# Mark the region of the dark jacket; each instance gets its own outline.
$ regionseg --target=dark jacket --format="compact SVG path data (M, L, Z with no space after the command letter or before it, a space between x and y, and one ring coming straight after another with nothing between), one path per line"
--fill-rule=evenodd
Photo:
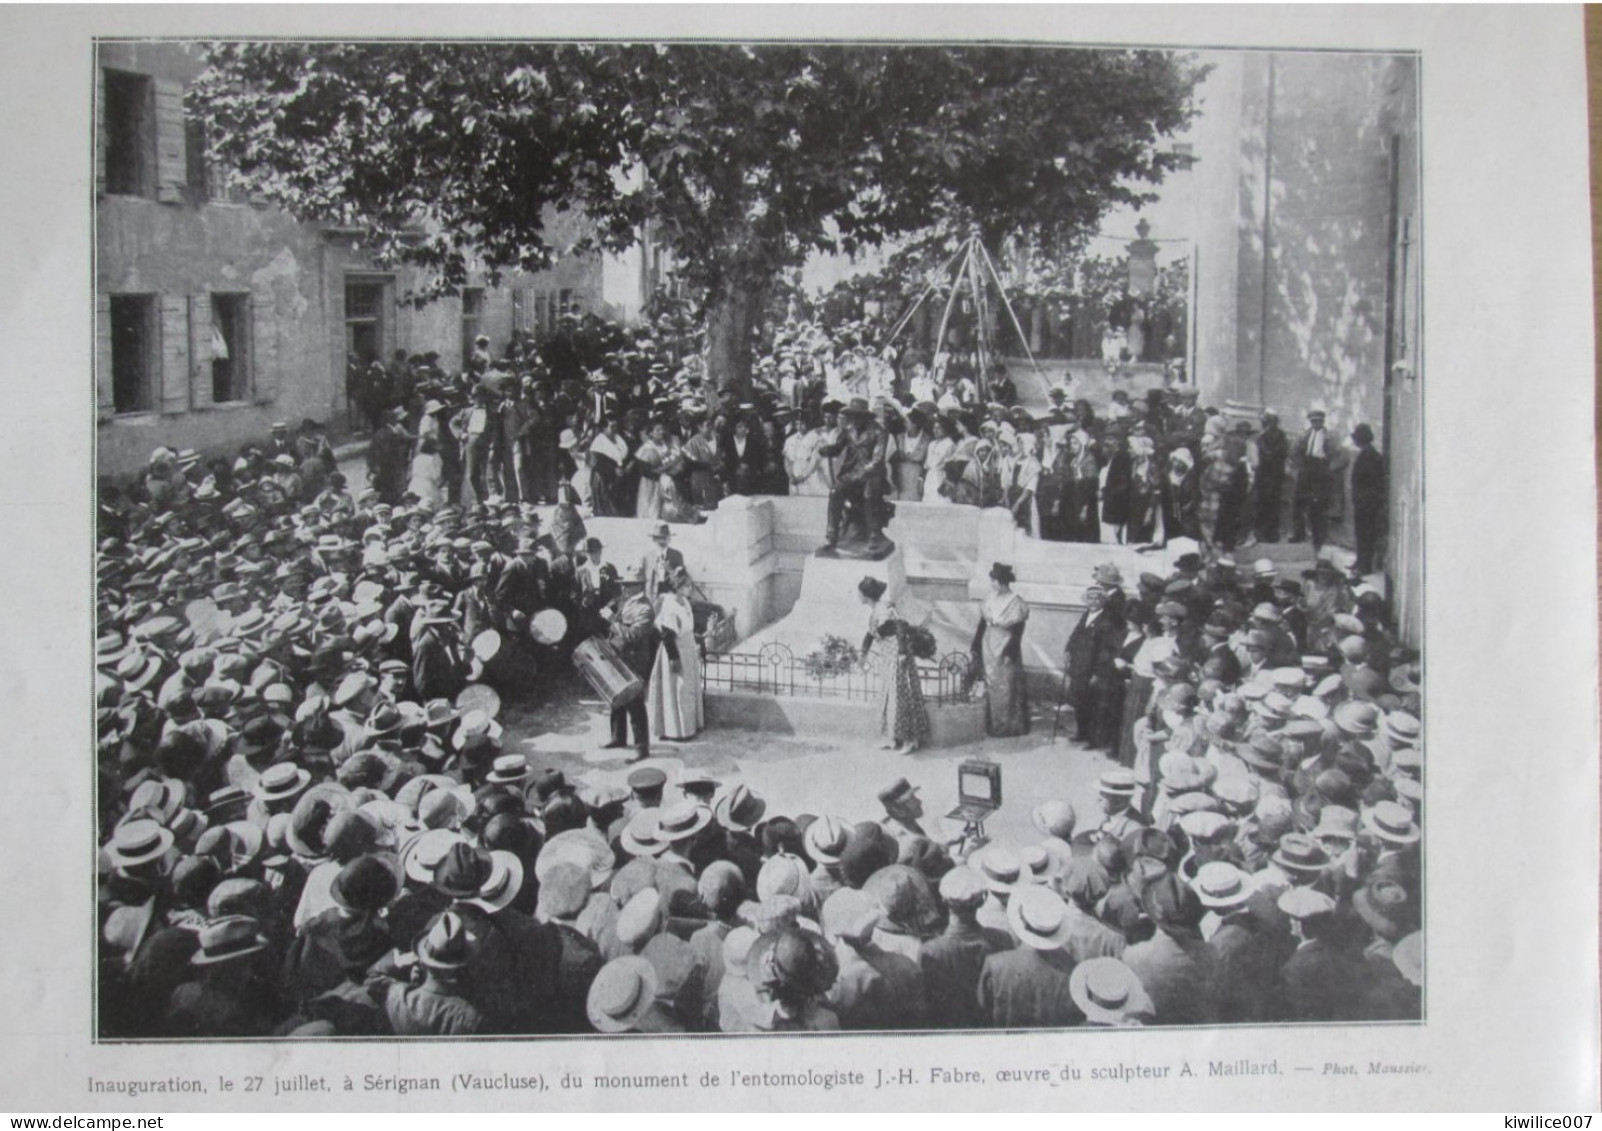
M1073 960L1062 950L1042 951L1022 946L992 955L984 961L977 988L979 1010L990 1026L998 1028L1065 1027L1083 1023L1084 1017L1068 991Z
M990 955L1014 948L1014 940L1003 932L967 923L953 916L944 933L920 944L919 959L929 1003L929 1022L936 1027L955 1028L979 1027L985 1022L978 1002L978 982L986 960Z

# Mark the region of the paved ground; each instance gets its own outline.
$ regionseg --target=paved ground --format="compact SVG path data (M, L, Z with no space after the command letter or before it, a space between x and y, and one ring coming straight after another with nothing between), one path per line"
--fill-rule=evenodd
M1095 785L1101 771L1110 764L1103 755L1077 746L1063 733L1051 744L1051 704L1037 704L1033 734L1019 738L987 740L964 746L900 756L879 749L877 736L847 741L722 730L707 732L690 743L654 743L649 764L660 765L673 781L684 767L698 767L725 782L742 781L769 802L769 815L828 814L855 821L883 816L874 795L901 775L921 788L928 811L940 817L925 824L934 832L956 800L957 764L975 756L995 761L1003 767L1003 807L986 829L995 840L1020 845L1038 842L1029 815L1042 799L1067 798L1086 821L1094 813ZM532 766L560 768L570 780L621 785L636 766L625 759L633 752L600 749L607 738L607 717L579 679L570 675L545 681L532 704L509 706L503 713L505 750L523 752ZM944 830L952 838L960 832L960 823ZM1071 726L1071 714L1063 712L1065 728Z

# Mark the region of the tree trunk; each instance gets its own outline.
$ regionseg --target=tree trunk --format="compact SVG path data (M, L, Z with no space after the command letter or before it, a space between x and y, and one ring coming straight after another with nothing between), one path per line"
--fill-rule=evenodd
M738 403L751 399L753 336L760 323L771 278L743 275L714 289L707 308L707 354L708 380L720 400Z

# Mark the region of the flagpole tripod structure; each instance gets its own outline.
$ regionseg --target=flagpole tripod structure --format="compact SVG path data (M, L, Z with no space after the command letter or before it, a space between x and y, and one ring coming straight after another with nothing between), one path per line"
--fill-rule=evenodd
M945 348L946 334L959 291L966 286L971 293L976 319L976 334L979 388L982 396L988 396L988 357L997 351L989 332L987 283L993 285L1026 357L1035 373L1044 378L1044 373L1029 344L1028 338L1009 298L999 270L978 236L974 234L967 237L945 264L930 276L919 296L898 321L884 342L887 348L903 333L917 312L942 282L949 282L950 287L940 318L936 339L936 356Z

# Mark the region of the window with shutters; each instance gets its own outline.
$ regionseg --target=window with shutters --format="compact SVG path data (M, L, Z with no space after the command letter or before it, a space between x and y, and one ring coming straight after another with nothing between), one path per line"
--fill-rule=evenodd
M155 295L110 295L110 345L114 411L120 415L155 411L156 377L159 370L159 340L157 299Z
M467 287L462 290L461 301L461 355L464 365L474 351L476 339L481 332L481 327L485 296L484 287Z
M154 197L156 184L156 149L154 88L150 77L107 69L103 71L105 130L105 185L107 193Z
M249 294L212 294L210 300L211 399L215 403L246 401L250 395L250 320Z

